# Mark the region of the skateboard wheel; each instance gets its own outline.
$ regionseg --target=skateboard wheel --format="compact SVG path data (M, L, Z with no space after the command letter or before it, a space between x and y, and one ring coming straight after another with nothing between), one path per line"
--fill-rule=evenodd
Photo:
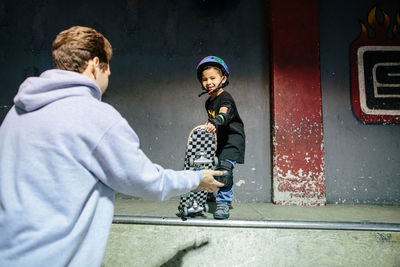
M205 204L204 208L205 212L208 212L209 210L209 205L207 204Z
M219 164L218 159L217 157L214 157L214 166L218 166L218 162Z
M188 216L188 211L187 207L183 207L183 214L184 216Z
M195 159L191 158L189 160L189 166L192 167L194 166L194 160Z

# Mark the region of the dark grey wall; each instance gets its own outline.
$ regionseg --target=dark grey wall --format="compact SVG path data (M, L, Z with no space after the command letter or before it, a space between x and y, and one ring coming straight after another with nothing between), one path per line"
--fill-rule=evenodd
M112 73L109 89L103 100L111 103L126 117L141 139L142 148L154 162L170 168L181 169L187 135L192 127L205 121L206 115L203 106L206 97L199 99L196 95L201 89L195 77L195 67L199 60L207 55L217 55L226 60L232 73L231 84L227 89L233 94L246 127L247 139L246 165L240 165L235 172L236 181L243 181L236 188L236 201L251 202L270 202L271 160L270 156L269 93L267 1L259 0L177 0L166 1L132 0L100 1L58 1L54 0L26 1L1 0L0 5L0 115L1 121L10 106L19 84L26 76L38 74L52 67L50 50L52 42L58 32L74 25L84 25L96 28L110 40L114 49L114 57L111 63ZM327 203L345 203L400 204L400 129L398 125L364 125L357 121L351 110L349 56L349 46L360 32L359 19L365 22L369 10L376 5L375 1L358 0L352 1L319 1L320 23L321 76L322 83ZM398 1L379 1L379 6L392 16L400 9Z
M141 147L153 161L169 168L182 169L186 139L191 128L206 121L204 106L205 97L197 98L201 86L196 79L195 66L206 55L218 55L226 61L231 71L231 82L227 89L234 97L245 125L247 139L246 164L238 166L235 172L235 181L239 182L235 189L235 201L256 202L269 202L271 197L269 102L267 14L266 1L260 0L179 0L161 1L139 0L93 1L59 1L53 0L31 1L2 1L0 3L0 78L2 82L0 93L0 115L2 119L10 106L19 84L27 75L38 74L52 67L51 56L51 44L58 32L74 25L81 25L93 27L105 35L113 45L114 56L111 62L111 75L109 88L103 100L110 103L126 117L141 139Z
M365 125L359 122L352 113L351 98L350 67L349 50L351 42L359 37L360 29L359 19L366 25L368 14L372 7L376 6L388 13L393 20L400 9L400 1L374 1L356 0L350 1L341 0L337 1L319 1L320 21L320 41L323 109L327 199L327 203L374 204L400 204L400 125Z

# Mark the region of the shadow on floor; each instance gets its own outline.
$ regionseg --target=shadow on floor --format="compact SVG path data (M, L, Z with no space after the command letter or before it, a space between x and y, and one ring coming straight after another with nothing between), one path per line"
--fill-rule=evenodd
M207 240L197 245L196 243L183 249L178 251L173 257L166 262L160 265L162 267L178 267L182 266L183 263L183 259L186 254L190 252L201 248L208 245L209 243L209 241Z

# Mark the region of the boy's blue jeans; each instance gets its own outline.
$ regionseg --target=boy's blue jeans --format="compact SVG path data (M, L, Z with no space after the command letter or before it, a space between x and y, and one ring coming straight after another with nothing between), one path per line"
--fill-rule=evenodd
M216 197L216 203L218 204L222 204L231 205L233 198L234 194L233 187L232 185L231 187L219 190ZM234 169L236 166L236 161L228 160L223 160L232 164Z

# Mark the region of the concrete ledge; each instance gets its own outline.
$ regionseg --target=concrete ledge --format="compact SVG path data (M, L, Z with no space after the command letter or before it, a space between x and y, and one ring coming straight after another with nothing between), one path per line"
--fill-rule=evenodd
M346 222L304 221L292 221L274 220L265 221L243 220L216 220L193 218L188 218L184 220L177 218L154 217L138 216L130 216L118 215L114 217L113 223L118 224L132 224L155 225L184 226L218 227L249 228L264 228L287 229L308 229L331 230L342 230L365 231L383 231L400 232L400 224L367 222Z
M211 212L205 213L203 217L189 218L185 221L176 216L179 200L174 199L162 202L137 199L115 199L115 214L104 260L102 266L178 266L182 267L211 266L360 266L400 266L400 206L332 205L318 207L298 206L279 206L268 203L233 203L230 219L221 221L214 220Z
M105 257L102 266L106 267L123 266L175 266L185 267L208 266L253 266L257 267L272 266L389 266L399 266L400 260L400 232L323 230L315 229L291 229L220 227L189 227L185 226L138 224L115 224L112 227Z

